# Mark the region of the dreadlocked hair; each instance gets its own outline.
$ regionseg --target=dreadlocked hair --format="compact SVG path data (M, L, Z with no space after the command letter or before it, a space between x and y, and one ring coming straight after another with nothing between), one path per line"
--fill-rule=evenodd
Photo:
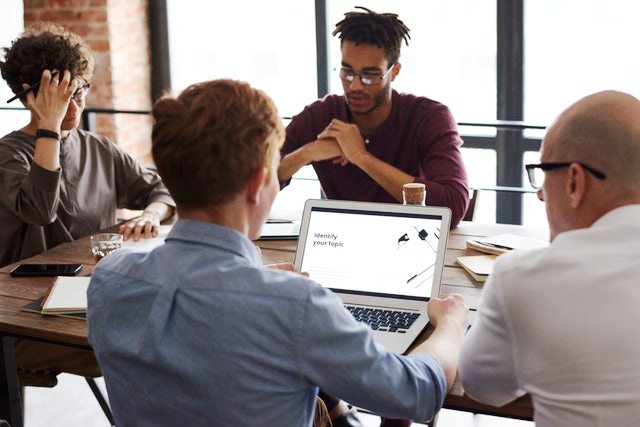
M345 40L353 42L357 45L364 43L377 45L380 48L385 49L387 59L390 65L397 63L399 59L401 46L403 39L408 46L409 34L409 28L399 19L397 14L389 13L376 13L364 7L356 6L356 9L364 10L366 12L349 12L345 14L345 18L336 24L336 27L332 34L334 36L339 35L342 44Z

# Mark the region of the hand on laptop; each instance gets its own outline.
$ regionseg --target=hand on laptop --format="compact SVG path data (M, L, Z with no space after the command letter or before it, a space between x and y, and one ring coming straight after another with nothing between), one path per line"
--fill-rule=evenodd
M464 328L468 327L469 315L469 308L464 301L464 297L460 294L454 293L442 298L432 298L428 303L428 316L434 327L436 327L443 322L455 322L454 325Z
M286 262L284 263L277 263L265 265L266 268L281 270L289 271L294 272L294 264L290 262ZM306 272L301 272L300 274L307 277L310 275Z
M294 264L290 262L286 262L282 263L278 263L270 264L265 265L266 268L281 270L290 271L294 271Z

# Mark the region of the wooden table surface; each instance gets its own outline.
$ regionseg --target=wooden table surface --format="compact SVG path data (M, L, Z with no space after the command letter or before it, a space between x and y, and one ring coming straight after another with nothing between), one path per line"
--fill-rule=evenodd
M22 306L44 295L53 278L37 277L12 278L9 274L12 265L0 269L0 335L6 344L5 338L27 338L69 346L83 348L90 348L87 340L87 327L85 321L55 316L47 316L19 311ZM473 280L455 261L457 256L480 254L466 249L466 239L508 233L548 240L548 230L527 228L522 226L498 224L490 225L464 222L450 232L442 281L441 295L456 292L464 295L467 303L472 308L476 308L480 297L482 284ZM476 403L466 396L458 380L445 399L445 407L452 409L532 420L533 412L531 403L528 395L500 408L496 408ZM89 275L95 263L90 253L89 237L62 244L42 254L23 261L29 263L80 263L84 265L79 275ZM259 241L255 243L261 248L264 264L293 261L297 242L293 240ZM7 358L3 357L0 374L0 418L10 416L11 408L16 409L15 397L11 397L12 390L11 382L15 380L15 372L7 372ZM11 349L7 349L8 345L4 345L4 353ZM428 336L430 332L428 327L424 334Z

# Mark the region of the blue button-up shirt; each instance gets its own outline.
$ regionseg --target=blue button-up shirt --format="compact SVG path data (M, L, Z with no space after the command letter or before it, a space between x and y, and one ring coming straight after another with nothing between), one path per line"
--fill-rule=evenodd
M163 245L149 253L133 253L123 250L109 255L95 267L88 293L88 317L89 339L103 373L117 425L257 426L262 425L311 426L318 387L349 402L386 416L428 420L441 407L446 391L444 374L438 363L428 355L398 356L376 344L369 329L355 320L333 293L299 274L264 268L255 246L246 237L231 229L198 221L180 220L173 228Z

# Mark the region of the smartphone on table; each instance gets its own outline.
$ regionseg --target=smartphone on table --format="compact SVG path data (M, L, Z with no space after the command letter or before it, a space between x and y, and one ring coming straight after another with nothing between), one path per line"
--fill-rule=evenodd
M23 277L46 276L72 276L77 274L81 269L83 265L81 264L20 264L10 271L10 275L14 277Z

